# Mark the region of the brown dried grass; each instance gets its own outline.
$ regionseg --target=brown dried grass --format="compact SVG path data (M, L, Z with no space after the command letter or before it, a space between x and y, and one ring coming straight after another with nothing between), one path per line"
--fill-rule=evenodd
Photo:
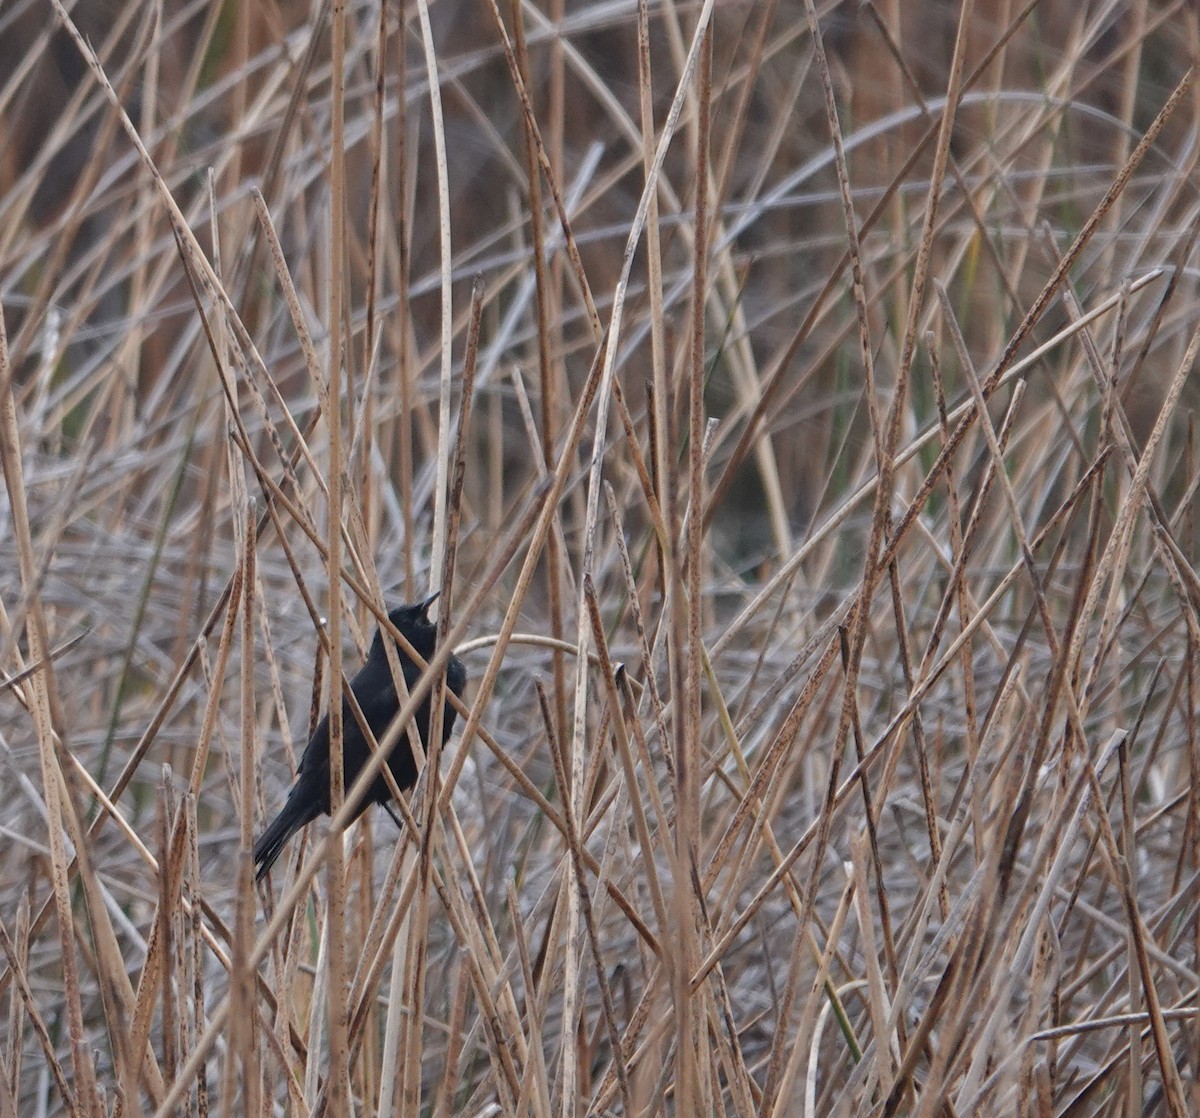
M13 2L0 9L0 449L8 502L0 508L0 770L13 798L0 813L0 1118L15 1114L856 1115L1195 1113L1198 1072L1200 767L1194 654L1200 646L1192 376L1196 353L1196 15L1188 3L720 3L377 6ZM328 681L353 668L382 606L433 587L472 682L456 733L403 807L404 833L371 812L346 838L323 821L254 889L249 843L281 798Z

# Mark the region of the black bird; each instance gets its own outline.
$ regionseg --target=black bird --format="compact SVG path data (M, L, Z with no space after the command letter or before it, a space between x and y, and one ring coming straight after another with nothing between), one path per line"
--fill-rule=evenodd
M253 852L259 881L266 875L289 839L309 822L330 811L329 721L327 713L320 721L301 758L298 774L284 807L258 839ZM377 743L381 740L399 709L399 700L387 659L382 630L377 630L363 668L350 680L350 688ZM390 610L389 620L427 662L433 658L437 628L426 615L437 594L421 602ZM342 697L344 787L348 792L372 753L346 696ZM407 733L395 745L387 763L400 790L414 785L418 771ZM378 775L358 806L355 819L372 803L387 804L391 795L382 775ZM465 667L457 657L449 657L445 678L448 689L461 698L466 681ZM431 700L428 694L417 712L415 720L427 753L430 741ZM413 688L422 671L397 643L396 649L407 689ZM447 695L442 722L443 740L450 735L457 714Z

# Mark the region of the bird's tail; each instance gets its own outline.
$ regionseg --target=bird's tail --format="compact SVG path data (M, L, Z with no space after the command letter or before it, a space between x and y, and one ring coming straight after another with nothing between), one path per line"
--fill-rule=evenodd
M309 795L298 794L303 786L299 782L293 788L283 808L256 841L254 849L254 858L257 869L256 880L261 881L277 859L288 841L297 831L321 814Z

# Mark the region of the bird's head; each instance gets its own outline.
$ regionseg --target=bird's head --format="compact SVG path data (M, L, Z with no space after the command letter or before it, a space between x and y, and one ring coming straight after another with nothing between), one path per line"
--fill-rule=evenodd
M429 620L428 613L429 606L440 596L438 592L419 602L399 606L390 610L388 616L391 622L422 655L427 656L433 647L436 635L436 626ZM377 629L370 656L379 658L385 655L382 642L383 628Z
M389 611L389 619L400 631L406 633L410 630L429 626L428 609L440 595L440 590L419 602L399 606Z

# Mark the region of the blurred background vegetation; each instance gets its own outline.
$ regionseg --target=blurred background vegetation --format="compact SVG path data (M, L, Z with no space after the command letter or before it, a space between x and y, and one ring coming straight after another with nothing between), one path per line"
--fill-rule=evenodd
M5 329L5 495L0 508L1 771L8 794L0 813L0 1114L246 1110L429 1114L688 1113L1124 1114L1197 1110L1200 832L1193 657L1200 634L1194 447L1198 92L1180 86L1200 44L1196 8L1185 0L817 3L789 0L383 3L331 3L65 0L78 42L48 0L0 2L0 301ZM298 863L258 894L242 879L244 836L279 804L308 730L330 590L328 481L345 477L346 569L383 601L414 600L445 578L444 500L459 514L448 616L460 628L483 729L451 747L450 824L430 824L439 890L412 904L413 847L372 812L354 834L344 936L319 874L283 926L252 949ZM351 671L375 624L361 594L343 580L343 653ZM634 680L623 699L570 654L599 644ZM49 836L91 825L86 888ZM341 339L341 447L330 446L326 387ZM546 535L534 529L549 472L561 480ZM620 399L586 402L607 355ZM669 126L670 136L642 226L648 161ZM37 624L58 654L47 672L26 629ZM343 1090L326 1077L339 1045L350 1048ZM994 449L977 420L976 380L1000 442ZM171 224L168 193L213 271ZM245 524L261 516L249 593ZM688 63L708 26L712 71ZM601 624L593 631L583 595L590 579ZM201 1075L184 1062L208 1038ZM194 853L167 853L171 827ZM691 470L702 411L703 468Z

